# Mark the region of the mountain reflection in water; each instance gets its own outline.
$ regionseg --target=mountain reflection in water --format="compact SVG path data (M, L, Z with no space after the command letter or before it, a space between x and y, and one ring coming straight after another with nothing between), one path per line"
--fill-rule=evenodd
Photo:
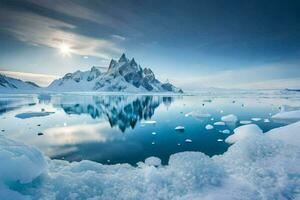
M133 129L139 121L143 120L147 120L151 118L154 114L156 108L163 102L166 107L170 106L173 101L173 97L153 96L89 96L76 100L76 96L64 96L59 99L60 103L54 103L54 106L63 108L64 112L70 115L73 114L79 115L84 114L88 114L94 119L100 118L105 119L109 122L111 127L117 127L123 132L130 127Z

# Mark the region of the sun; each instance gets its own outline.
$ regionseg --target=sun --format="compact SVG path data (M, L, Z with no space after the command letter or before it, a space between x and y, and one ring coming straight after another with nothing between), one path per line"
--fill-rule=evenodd
M61 43L59 46L60 54L64 57L70 57L71 55L72 50L70 46L69 45L65 43Z

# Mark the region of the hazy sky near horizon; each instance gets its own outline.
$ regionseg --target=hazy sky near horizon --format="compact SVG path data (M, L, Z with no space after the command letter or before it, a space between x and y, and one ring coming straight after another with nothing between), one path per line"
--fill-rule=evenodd
M117 59L124 51L129 58L133 57L144 67L151 67L159 79L163 81L168 79L176 85L186 90L195 90L205 87L250 88L271 88L300 87L300 1L236 0L173 0L167 1L151 0L101 0L97 1L89 0L84 1L68 0L0 0L0 73L4 73L12 76L34 81L42 85L46 85L55 78L77 70L87 70L93 66L107 67L111 58ZM67 45L70 54L66 56L61 53L62 44Z

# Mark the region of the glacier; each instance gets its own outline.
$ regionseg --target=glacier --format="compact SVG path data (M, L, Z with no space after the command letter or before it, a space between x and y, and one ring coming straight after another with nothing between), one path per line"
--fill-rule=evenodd
M233 143L223 155L210 157L200 152L183 152L171 155L167 165L161 165L160 158L150 157L134 166L127 164L105 165L85 160L78 162L70 162L59 160L52 160L44 156L38 149L9 139L1 135L0 140L1 147L0 152L0 199L114 199L163 199L250 199L300 199L300 144L299 137L300 121L292 124L263 133L257 125L251 124L242 126L234 130L234 134L226 138Z

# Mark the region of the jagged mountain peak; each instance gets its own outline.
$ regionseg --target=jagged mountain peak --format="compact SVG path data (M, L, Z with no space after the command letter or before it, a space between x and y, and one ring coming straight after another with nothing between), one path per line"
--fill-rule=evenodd
M119 63L122 62L129 62L129 60L126 56L124 52L119 59L118 61Z
M56 80L47 88L53 90L64 90L87 91L107 91L140 92L180 92L180 90L171 84L167 83L162 83L155 78L153 71L149 68L143 68L136 62L133 57L130 61L123 52L118 61L111 59L107 72L101 72L94 67L92 67L90 71L82 72L78 71L74 73L68 73L61 79Z

